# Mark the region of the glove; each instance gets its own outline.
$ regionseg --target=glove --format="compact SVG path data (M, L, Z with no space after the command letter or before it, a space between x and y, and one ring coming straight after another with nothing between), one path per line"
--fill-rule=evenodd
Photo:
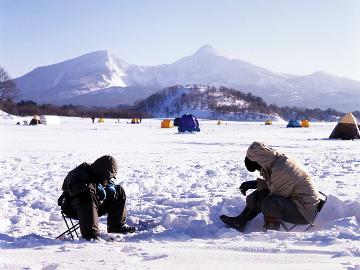
M97 188L96 193L96 194L98 197L100 201L104 201L106 198L106 192L103 186L102 186L99 182L96 187Z
M247 181L242 183L239 188L241 192L245 197L246 195L246 191L250 189L256 189L257 187L257 180L252 180L254 181Z
M113 198L117 197L116 196L116 190L115 183L112 181L110 181L109 184L106 185L105 188L107 195Z

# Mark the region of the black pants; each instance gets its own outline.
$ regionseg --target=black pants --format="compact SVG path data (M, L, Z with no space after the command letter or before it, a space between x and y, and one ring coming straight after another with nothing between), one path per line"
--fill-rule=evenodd
M246 204L248 208L254 212L258 213L262 212L264 216L269 216L274 217L289 223L298 224L309 224L300 213L295 203L288 198L283 197L278 195L270 194L268 190L264 190L258 191L256 190L247 196L246 200Z
M73 199L68 205L67 209L62 210L67 214L68 214L74 218L79 220L80 228L81 233L83 237L91 237L99 235L100 231L98 225L98 217L103 215L108 214L107 219L107 227L112 227L121 226L125 224L126 216L126 195L124 189L120 185L116 185L116 197L114 198L111 193L107 193L106 199L100 204L100 203L96 195L91 193L83 194L80 196Z

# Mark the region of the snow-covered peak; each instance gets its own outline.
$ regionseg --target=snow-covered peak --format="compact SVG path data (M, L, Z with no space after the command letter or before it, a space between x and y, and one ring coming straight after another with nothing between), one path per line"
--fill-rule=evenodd
M326 76L333 76L333 75L324 71L316 71L311 74L310 75Z
M209 56L213 55L220 56L220 54L210 45L205 45L201 47L192 55L195 56Z
M340 79L340 77L334 75L323 71L316 71L308 75L305 76L310 77L322 79Z
M99 51L95 51L87 53L78 57L79 58L89 56L93 56L106 57L111 53L107 50L97 50Z
M56 99L72 97L90 92L113 87L126 87L128 83L124 82L129 64L123 60L116 57L106 50L100 50L94 52L88 53L75 58L52 65L40 67L21 77L16 80L17 85L22 92L24 98L35 100L39 102Z

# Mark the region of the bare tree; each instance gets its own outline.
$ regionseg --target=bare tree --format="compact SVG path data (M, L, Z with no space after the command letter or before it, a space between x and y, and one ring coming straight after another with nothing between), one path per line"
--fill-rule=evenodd
M18 96L18 90L14 81L10 78L5 70L0 65L0 101L1 103L5 102L9 100L12 100Z
M175 110L177 114L178 117L180 117L180 114L182 107L180 103L180 101L177 101L175 105Z

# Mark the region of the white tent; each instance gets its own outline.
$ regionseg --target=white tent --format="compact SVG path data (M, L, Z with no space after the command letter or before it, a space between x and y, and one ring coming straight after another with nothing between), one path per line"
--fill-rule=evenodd
M59 116L55 115L42 115L41 114L40 119L41 124L48 125L59 125L61 124L61 120Z

